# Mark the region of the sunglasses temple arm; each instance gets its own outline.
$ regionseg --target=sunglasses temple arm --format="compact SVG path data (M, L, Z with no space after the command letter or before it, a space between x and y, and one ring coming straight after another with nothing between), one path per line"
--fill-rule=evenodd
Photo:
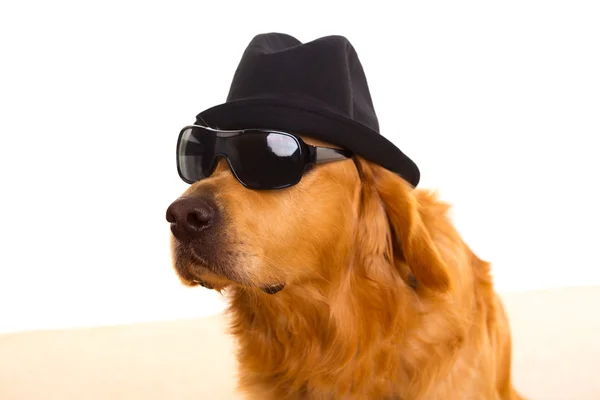
M314 155L313 161L318 164L344 159L352 156L351 152L346 150L324 147L320 147L312 146L311 151Z

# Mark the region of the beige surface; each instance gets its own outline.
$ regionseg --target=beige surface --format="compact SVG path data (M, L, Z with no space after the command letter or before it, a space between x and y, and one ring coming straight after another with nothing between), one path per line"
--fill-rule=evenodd
M88 329L11 334L0 336L0 399L149 399L233 399L234 365L231 340L223 333L224 321L221 315L204 319ZM515 381L518 388L531 399L550 400L600 400L600 287L508 294L504 296L514 332Z

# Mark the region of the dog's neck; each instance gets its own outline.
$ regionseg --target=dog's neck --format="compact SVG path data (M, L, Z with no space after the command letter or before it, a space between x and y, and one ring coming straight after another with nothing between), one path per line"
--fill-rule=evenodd
M353 389L352 382L364 380L359 375L372 376L373 383L382 396L390 394L388 377L380 375L392 365L397 365L395 381L404 380L409 382L411 373L397 356L397 349L391 350L392 346L397 347L397 339L400 330L407 327L402 314L405 307L414 301L414 290L402 280L398 273L374 280L362 275L364 267L353 265L353 272L334 282L310 282L303 284L290 284L276 294L268 294L256 289L233 288L230 309L232 320L232 331L239 344L238 360L246 376L241 378L253 385L266 385L276 379L284 382L290 392L299 393L308 386L313 393L320 386L330 389L332 379L340 389L340 396ZM361 367L347 368L350 363Z

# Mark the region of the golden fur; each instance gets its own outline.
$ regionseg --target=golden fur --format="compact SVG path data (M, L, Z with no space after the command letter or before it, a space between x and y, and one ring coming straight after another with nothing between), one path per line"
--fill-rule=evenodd
M201 279L217 290L227 289L233 334L238 343L239 387L252 399L358 399L447 400L520 399L511 384L511 343L509 327L502 305L494 291L488 263L479 259L462 240L447 215L448 207L427 191L414 189L393 173L360 158L321 165L307 173L299 184L286 190L254 191L246 189L236 181L225 162L221 162L212 176L191 186L184 196L199 196L211 192L225 217L218 245L225 250L217 268L210 271L180 256L182 245L174 239L173 246L176 267L183 282L192 286L191 275ZM285 282L285 288L276 294L267 294L259 288Z

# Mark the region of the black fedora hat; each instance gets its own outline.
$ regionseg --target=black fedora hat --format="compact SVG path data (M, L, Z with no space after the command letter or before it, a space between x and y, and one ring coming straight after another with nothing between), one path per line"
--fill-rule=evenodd
M278 33L268 33L255 36L244 52L234 76L226 102L203 111L197 117L197 122L221 129L261 128L282 130L311 137L343 147L399 175L416 187L421 175L416 164L392 143L380 134L378 121L362 66L355 50L348 40L341 36L327 36L304 44L290 35Z

